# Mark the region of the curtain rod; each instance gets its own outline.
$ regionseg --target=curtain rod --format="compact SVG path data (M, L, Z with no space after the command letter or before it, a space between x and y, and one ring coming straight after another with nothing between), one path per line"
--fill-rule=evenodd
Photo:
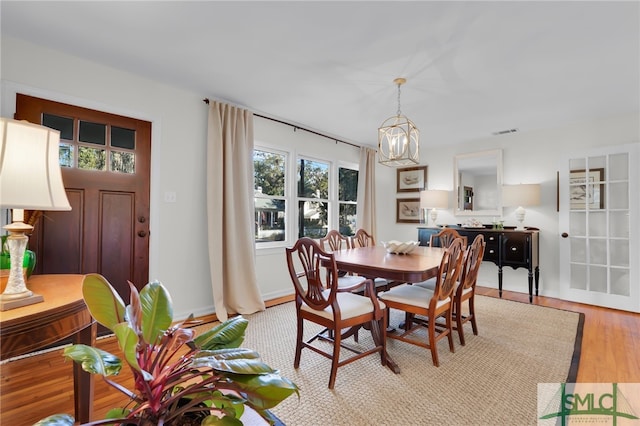
M341 143L349 145L357 148L361 148L361 146L350 142L345 141L311 130L283 121L256 113L254 113L255 116L277 122L281 124L287 125L293 127L295 132L298 129L320 136L329 139L333 140L337 143ZM203 99L203 103L209 104L210 102L208 98Z

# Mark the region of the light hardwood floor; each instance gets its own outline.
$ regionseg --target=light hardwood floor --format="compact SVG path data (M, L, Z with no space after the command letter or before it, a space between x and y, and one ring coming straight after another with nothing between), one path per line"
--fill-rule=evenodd
M577 382L640 382L640 314L636 314L574 303L545 297L534 297L534 304L585 313L581 355ZM73 392L71 364L63 359L59 350L10 362L0 366L0 424L14 426L31 425L36 421L54 413L73 413ZM119 393L115 392L100 379L96 377L94 410L96 419L101 418L107 410L124 403ZM521 293L504 292L502 298L527 303L529 295ZM101 339L98 346L113 353L119 353L113 339ZM498 298L498 290L479 287L476 293ZM116 380L121 383L126 383L132 379L125 373ZM292 298L285 298L269 302L272 306L287 301Z

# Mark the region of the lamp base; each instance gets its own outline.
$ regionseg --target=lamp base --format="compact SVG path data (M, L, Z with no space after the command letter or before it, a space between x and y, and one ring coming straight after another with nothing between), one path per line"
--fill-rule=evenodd
M15 298L16 295L10 295L15 297L10 299L9 299L0 294L0 311L5 311L17 308L34 304L39 303L44 301L43 295L33 294L23 297L19 298Z

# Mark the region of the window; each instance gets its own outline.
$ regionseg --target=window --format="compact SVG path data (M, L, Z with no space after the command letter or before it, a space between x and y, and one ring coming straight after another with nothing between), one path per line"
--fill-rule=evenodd
M256 145L253 152L254 172L255 240L258 248L270 248L291 245L291 241L301 237L308 237L316 239L326 236L328 229L337 229L343 234L349 236L354 234L356 229L356 220L358 173L356 164L342 164L337 167L330 161L299 156L291 152L281 151L275 148Z
M297 165L297 186L298 208L298 238L304 237L317 238L325 237L328 229L329 209L330 205L329 200L329 163L301 158L299 158Z
M286 206L287 202L286 191L286 170L287 158L285 154L263 150L254 150L253 160L254 164L254 192L255 214L255 239L257 243L284 241L286 237Z
M339 167L338 172L338 181L339 229L340 233L347 236L355 235L356 227L357 189L358 189L358 170L344 167Z

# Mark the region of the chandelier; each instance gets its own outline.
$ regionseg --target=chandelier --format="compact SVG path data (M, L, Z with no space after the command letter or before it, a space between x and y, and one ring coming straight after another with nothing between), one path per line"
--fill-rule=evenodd
M384 165L396 167L419 164L419 131L411 120L401 114L400 99L400 86L406 82L406 78L396 78L393 82L397 84L398 90L398 103L397 114L384 121L378 131L378 149L379 163Z

